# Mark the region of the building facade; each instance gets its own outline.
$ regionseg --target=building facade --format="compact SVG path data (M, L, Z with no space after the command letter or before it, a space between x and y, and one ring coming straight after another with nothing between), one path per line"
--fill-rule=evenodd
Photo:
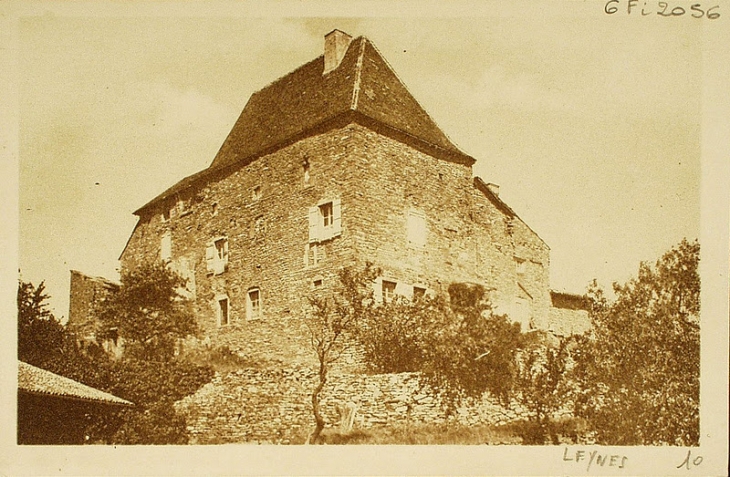
M587 319L583 310L563 308L556 312L549 286L550 247L500 199L498 187L472 175L473 158L456 147L414 99L371 42L336 30L326 35L324 54L253 94L209 168L184 179L137 210L138 221L120 258L123 270L145 261L162 259L189 281L185 293L192 300L206 339L229 346L248 355L285 361L309 359L308 340L303 318L308 296L315 290L332 288L342 267L371 261L384 271L373 286L378 300L397 294L412 298L425 293L443 293L452 281L484 284L496 309L522 324L523 329L573 329L553 322Z

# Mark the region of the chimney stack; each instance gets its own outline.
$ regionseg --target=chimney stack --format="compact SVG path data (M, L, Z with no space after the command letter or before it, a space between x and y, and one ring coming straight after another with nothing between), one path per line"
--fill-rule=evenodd
M496 196L499 197L499 185L492 183L488 183L486 184L489 191Z
M338 67L342 60L350 44L352 37L349 35L339 30L336 29L325 35L324 60L324 70L323 74L326 74Z

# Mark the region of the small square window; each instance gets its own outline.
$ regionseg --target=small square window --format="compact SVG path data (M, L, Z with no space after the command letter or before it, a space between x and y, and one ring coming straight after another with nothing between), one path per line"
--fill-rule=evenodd
M313 279L313 284L314 288L321 288L323 285L323 280L321 279L315 279L314 281Z
M527 266L526 265L526 261L522 259L516 259L516 270L518 274L523 275L525 274Z
M229 302L228 298L221 298L217 300L218 304L218 311L219 325L221 326L230 325Z
M384 302L391 301L395 296L396 288L397 284L395 282L383 280L382 283L382 297Z
M259 319L261 316L261 297L260 290L256 288L248 291L247 298L247 315L249 320Z
M426 288L415 286L413 288L413 300L414 302L419 300L423 298L424 297L426 292Z
M252 199L255 201L259 200L261 197L261 186L255 186L253 189L252 195Z

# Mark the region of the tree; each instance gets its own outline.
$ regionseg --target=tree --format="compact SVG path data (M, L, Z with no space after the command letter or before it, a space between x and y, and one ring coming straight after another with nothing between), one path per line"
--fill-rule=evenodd
M487 298L485 288L480 285L460 283L449 285L449 300L441 296L425 296L413 301L397 298L381 305L364 314L358 336L364 348L366 364L376 372L420 372L422 383L441 395L450 409L454 407L464 398L479 398L487 392L506 401L510 395L516 374L516 354L522 343L519 325L510 323L505 316L495 315Z
M48 308L47 300L51 297L46 294L44 281L36 287L30 282L24 282L20 279L17 294L18 320L18 359L25 362L45 369L52 363L58 360L63 352L65 338L63 325L56 319Z
M105 301L99 303L96 312L101 322L100 337L108 336L110 332L115 332L124 339L126 354L145 360L164 361L173 358L176 340L195 334L197 325L189 303L178 291L185 286L186 281L159 261L152 263L145 263L134 269L123 271L121 275L121 287L109 294Z
M315 427L307 442L314 444L318 443L325 424L321 411L320 400L321 393L326 385L330 369L352 342L352 337L357 325L372 308L372 288L367 286L380 273L368 262L362 271L350 267L342 269L339 274L340 286L339 290L331 296L313 295L309 297L310 309L305 319L310 335L310 342L318 361L318 381L311 396Z
M567 404L572 390L568 378L569 346L574 341L570 338L561 338L554 344L555 339L542 332L535 332L529 334L529 342L519 354L515 398L528 412L528 423L522 429L523 443L528 445L545 444L550 440L555 445L559 444L557 431L552 420L555 413Z
M576 400L576 413L586 418L595 432L599 443L614 445L660 444L683 445L697 445L699 438L699 375L700 357L699 316L700 280L698 272L700 243L684 240L660 258L653 267L646 263L641 263L637 276L624 285L614 284L615 299L610 301L594 281L589 291L592 304L591 316L593 323L593 330L580 341L575 353L575 375L581 390Z
M119 360L112 359L99 344L91 342L79 349L74 335L54 319L47 307L43 283L36 288L32 284L20 282L18 291L19 359L131 401L136 405L135 409L126 409L95 416L88 421L87 433L90 442L129 444L180 444L188 442L184 418L175 414L174 402L194 392L212 378L213 370L207 366L201 366L174 356L175 339L188 337L196 328L194 316L177 291L185 281L158 262L122 273L122 286L94 305L99 322L97 339L103 339L114 331L125 340L124 356Z
M134 402L139 408L134 411L125 411L124 422L112 438L113 443L134 444L180 444L188 442L184 419L176 414L173 406L174 402L194 392L212 378L213 370L207 366L199 366L176 356L175 347L177 340L189 337L197 331L197 324L190 305L178 291L186 285L185 280L160 262L142 264L136 268L122 271L119 289L112 291L94 307L100 322L98 336L102 338L116 334L124 341L124 352L121 360L108 362L104 367L107 371L102 389Z
M453 283L448 287L449 305L441 316L432 317L425 323L423 336L425 360L423 371L424 378L432 387L441 392L452 406L465 398L481 398L486 392L507 403L511 394L517 370L517 352L523 345L519 324L511 322L506 316L495 314L489 301L484 287L477 284Z

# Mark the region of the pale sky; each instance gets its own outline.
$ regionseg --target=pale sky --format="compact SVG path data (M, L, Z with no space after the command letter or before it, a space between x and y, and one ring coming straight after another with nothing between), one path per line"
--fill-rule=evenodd
M478 160L473 173L501 186L500 195L551 248L551 288L582 293L593 277L606 286L634 275L641 260L653 261L684 237L700 237L700 155L702 72L701 29L710 20L603 13L604 2L546 2L528 10L489 2L470 19L466 11L417 18L396 12L381 18L326 18L324 9L314 18L266 16L253 18L235 11L213 17L199 9L174 15L137 10L65 14L41 9L19 20L17 31L19 138L19 265L23 280L46 281L57 317L68 316L69 269L116 279L117 260L137 220L132 212L175 182L208 166L252 93L323 53L323 35L334 28L370 38L417 100L458 147Z

